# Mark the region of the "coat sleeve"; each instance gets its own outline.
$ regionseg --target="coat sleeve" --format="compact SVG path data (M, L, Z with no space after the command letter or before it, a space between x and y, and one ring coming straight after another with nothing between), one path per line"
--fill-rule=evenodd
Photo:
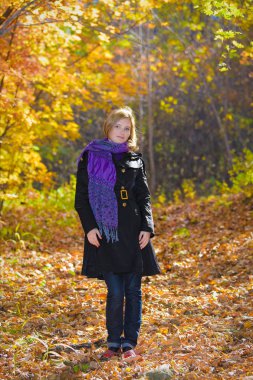
M151 198L149 189L147 179L145 168L145 164L142 158L141 159L142 164L136 177L135 184L133 190L137 202L140 208L142 222L141 225L141 231L147 231L151 233L150 238L155 237L154 229L154 225L151 204Z
M92 209L90 205L88 193L88 176L87 167L88 157L87 152L85 152L79 162L76 177L76 183L75 202L74 206L79 216L83 229L86 234L91 230L98 227Z

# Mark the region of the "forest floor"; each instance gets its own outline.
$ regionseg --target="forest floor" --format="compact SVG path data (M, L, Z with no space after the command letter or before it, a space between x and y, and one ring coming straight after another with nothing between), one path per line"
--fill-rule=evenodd
M0 313L1 328L0 335L0 379L8 380L39 379L55 380L74 379L156 379L147 373L160 367L160 379L220 379L253 380L253 201L240 194L220 197L213 197L180 204L153 208L155 223L156 235L152 240L163 274L142 278L143 307L142 323L137 350L142 356L139 360L129 363L117 359L102 363L98 357L106 348L105 308L106 300L106 287L103 281L80 276L83 251L83 235L77 214L75 224L62 229L57 225L41 238L30 243L25 234L16 233L14 237L1 243ZM23 206L4 221L5 225L15 225L15 221L22 220L29 232L29 221L37 219L38 228L46 223L43 215L39 215Z

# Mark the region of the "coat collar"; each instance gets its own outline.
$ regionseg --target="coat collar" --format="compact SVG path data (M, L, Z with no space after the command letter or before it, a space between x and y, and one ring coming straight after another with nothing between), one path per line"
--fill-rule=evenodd
M142 154L137 152L125 152L120 160L114 160L116 166L125 167L140 168L141 166L141 160Z

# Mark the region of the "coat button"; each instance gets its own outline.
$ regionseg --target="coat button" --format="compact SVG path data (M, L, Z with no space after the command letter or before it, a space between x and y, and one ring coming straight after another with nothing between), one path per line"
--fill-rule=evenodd
M124 173L125 172L125 168L124 167L121 171Z
M123 202L125 203L122 203L122 206L125 207L127 206L127 203Z

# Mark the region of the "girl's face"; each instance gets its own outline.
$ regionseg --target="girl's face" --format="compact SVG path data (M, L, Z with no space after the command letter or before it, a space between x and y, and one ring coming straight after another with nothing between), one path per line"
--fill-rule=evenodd
M119 143L123 143L127 141L130 136L131 130L131 122L129 118L127 117L128 118L123 118L117 121L108 132L108 137L112 142Z

